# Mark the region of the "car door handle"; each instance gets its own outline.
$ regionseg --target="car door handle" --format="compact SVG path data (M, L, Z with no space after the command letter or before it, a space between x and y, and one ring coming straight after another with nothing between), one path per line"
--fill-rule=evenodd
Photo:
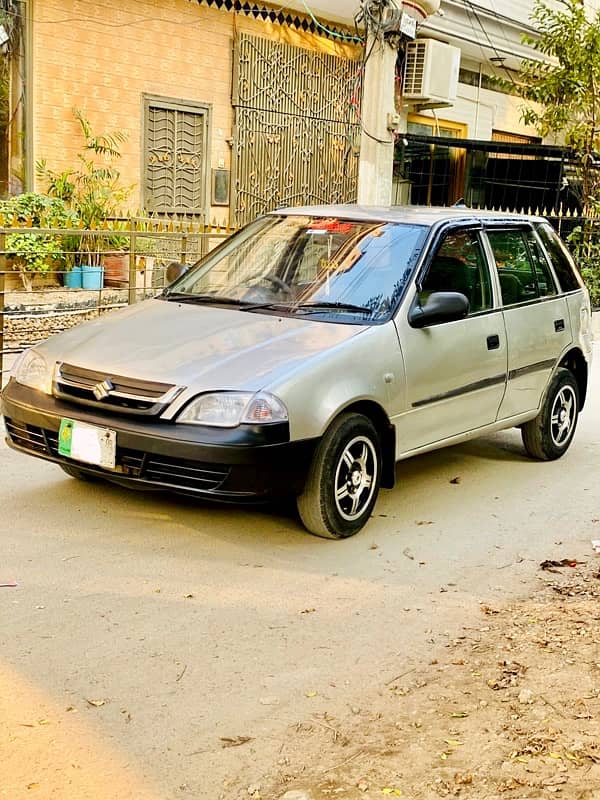
M500 340L499 335L491 335L487 337L487 346L488 350L492 350L499 349L500 345Z
M554 326L555 332L560 332L565 330L565 324L564 319L559 319L554 321Z

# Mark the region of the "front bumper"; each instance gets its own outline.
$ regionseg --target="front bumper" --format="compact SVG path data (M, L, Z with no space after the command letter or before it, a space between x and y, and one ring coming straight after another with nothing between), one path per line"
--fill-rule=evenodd
M222 500L259 500L274 496L294 495L301 492L318 439L289 442L289 427L287 423L259 426L242 425L232 429L224 429L178 424L157 419L151 420L102 413L60 400L19 384L12 379L3 391L1 410L4 416L8 443L12 448L55 463L75 466L85 472L120 483L174 491ZM63 417L117 431L117 461L115 469L106 469L64 457L58 453L58 431Z

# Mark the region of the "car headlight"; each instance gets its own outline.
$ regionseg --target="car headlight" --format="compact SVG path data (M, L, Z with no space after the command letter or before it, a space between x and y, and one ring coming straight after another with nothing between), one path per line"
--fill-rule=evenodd
M254 393L225 391L205 394L196 398L186 407L176 421L182 423L222 427L235 427L241 424L265 424L284 421L288 421L288 414L284 404L275 396L265 392Z
M40 352L32 348L24 351L17 359L13 366L11 374L16 381L21 384L45 393L49 395L52 394L53 366L51 367Z

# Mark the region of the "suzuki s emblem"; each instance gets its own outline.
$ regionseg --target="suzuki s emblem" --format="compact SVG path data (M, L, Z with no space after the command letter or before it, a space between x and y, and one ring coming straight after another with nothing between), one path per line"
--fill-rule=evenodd
M95 385L92 390L95 398L98 402L105 399L110 396L111 391L115 388L111 380L107 378L103 381Z

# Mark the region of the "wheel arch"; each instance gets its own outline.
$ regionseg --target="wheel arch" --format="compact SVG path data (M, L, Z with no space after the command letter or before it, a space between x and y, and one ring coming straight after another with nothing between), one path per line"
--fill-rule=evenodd
M579 395L580 409L584 407L587 394L588 378L588 364L582 352L579 348L571 348L561 359L557 367L563 367L569 370L574 376L577 383L578 391Z
M395 484L395 466L396 432L395 426L390 421L384 409L377 402L369 400L359 400L341 409L339 413L356 413L364 415L373 423L380 437L382 454L382 462L381 487L389 489L393 488Z

